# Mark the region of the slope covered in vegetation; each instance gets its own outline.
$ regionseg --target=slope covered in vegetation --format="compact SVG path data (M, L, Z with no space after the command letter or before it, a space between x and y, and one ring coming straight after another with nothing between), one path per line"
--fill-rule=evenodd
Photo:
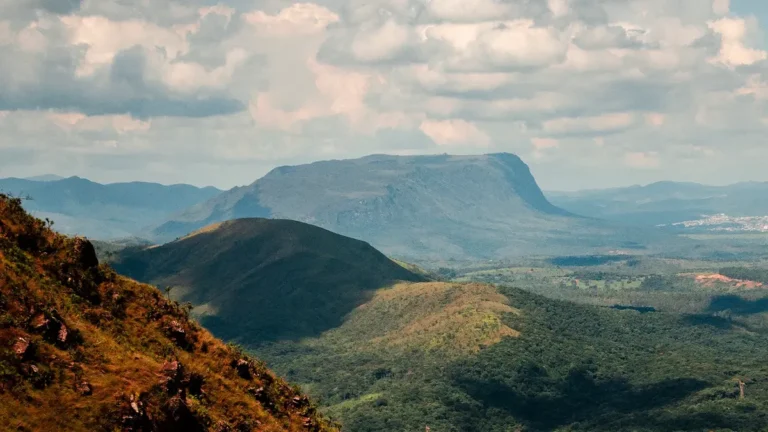
M114 264L119 272L139 280L163 286L171 286L170 297L195 304L193 312L204 325L220 337L252 344L270 340L314 336L340 325L347 314L372 296L375 289L391 285L399 281L420 281L426 278L398 265L365 242L338 235L318 227L294 221L252 218L235 220L213 225L173 242L157 247L123 252Z
M337 429L326 424L306 397L237 348L226 345L188 319L188 309L166 298L154 288L119 276L106 266L99 264L91 243L81 238L67 238L52 231L46 223L25 213L19 200L0 195L0 430L29 431L85 431L108 430L143 431L328 431Z
M670 313L644 313L582 305L552 300L514 288L497 288L481 284L424 283L403 285L379 291L370 302L356 309L342 326L317 338L278 343L255 350L270 365L316 397L327 414L342 421L346 430L353 432L417 431L429 426L434 432L570 431L764 431L768 426L768 370L763 361L768 353L768 337L738 325L724 326L717 320Z

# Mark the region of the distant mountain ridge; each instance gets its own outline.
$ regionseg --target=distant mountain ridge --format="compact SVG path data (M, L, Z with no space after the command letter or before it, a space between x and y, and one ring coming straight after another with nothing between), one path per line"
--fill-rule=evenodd
M549 199L557 205L576 213L587 216L642 225L652 225L667 224L697 219L704 215L725 213L731 216L768 216L768 183L756 182L746 182L723 186L712 186L695 183L663 181L641 186L570 192L547 192Z
M585 246L619 246L615 231L596 222L579 217L550 203L541 191L527 165L517 156L505 153L475 156L403 156L373 155L358 159L325 161L304 165L277 168L250 185L232 189L182 212L152 231L159 240L170 240L209 224L229 219L249 217L292 219L316 225L344 235L365 240L389 255L410 258L487 258L551 252L555 250L583 250ZM632 243L644 237L622 234L622 238Z
M199 188L194 186L181 184L168 186L154 183L140 182L101 184L75 176L58 180L34 180L15 178L0 179L0 191L16 196L30 197L25 203L25 208L39 217L55 220L57 230L67 234L77 234L99 239L109 239L127 237L141 232L144 227L157 224L172 214L218 194L221 190L211 187Z

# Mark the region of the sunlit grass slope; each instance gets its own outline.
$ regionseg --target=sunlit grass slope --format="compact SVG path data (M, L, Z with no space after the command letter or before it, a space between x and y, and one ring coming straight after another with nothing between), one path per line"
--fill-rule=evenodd
M44 222L31 217L22 210L20 201L0 195L0 430L27 431L312 431L336 430L318 416L314 407L302 394L269 371L262 363L219 341L188 318L188 310L167 299L153 287L118 276L109 268L99 264L91 243L81 238L68 238L52 232Z
M256 352L276 369L317 398L326 414L342 421L346 431L357 432L413 431L427 428L437 432L577 431L761 431L768 428L768 370L763 361L768 352L768 338L743 327L687 315L623 311L552 300L517 289L480 284L432 283L401 284L378 290L369 302L355 309L339 328L302 341L286 341L256 348ZM739 381L746 385L746 397L740 398Z

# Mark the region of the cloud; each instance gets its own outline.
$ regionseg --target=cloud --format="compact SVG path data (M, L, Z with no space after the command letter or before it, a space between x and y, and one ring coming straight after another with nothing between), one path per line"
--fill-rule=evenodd
M301 2L254 0L160 0L0 1L0 158L3 170L39 170L63 160L82 175L118 176L93 164L115 167L125 160L121 176L170 181L217 182L221 187L250 182L273 165L378 153L454 152L459 153L511 151L530 159L542 185L593 186L618 181L640 182L665 177L697 180L751 178L768 180L758 161L768 156L764 143L768 102L768 54L760 41L764 30L755 18L736 14L727 0L524 0L322 0ZM690 170L674 169L689 162Z
M574 134L578 133L597 134L601 134L623 130L633 126L636 120L635 116L631 113L612 113L591 117L569 118L559 118L543 122L543 131L555 134Z
M487 147L491 141L488 135L481 130L474 124L460 119L438 121L426 120L420 124L419 129L436 143L441 146L454 146L460 144L464 144L479 147Z
M630 153L627 153L624 160L627 165L633 168L650 169L654 169L660 167L660 162L659 158L658 153L654 152L634 152Z
M709 27L715 32L720 35L722 41L718 55L710 59L710 61L720 63L731 67L749 65L768 59L768 54L764 51L747 47L744 42L746 38L749 29L748 22L744 19L721 18L721 19L709 22Z

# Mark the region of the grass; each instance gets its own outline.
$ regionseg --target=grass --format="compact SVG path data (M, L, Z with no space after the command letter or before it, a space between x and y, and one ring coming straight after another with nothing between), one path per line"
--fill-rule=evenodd
M254 429L268 431L335 430L295 388L276 376L260 362L250 358L237 348L223 343L188 318L189 309L167 299L155 288L116 275L109 267L98 264L92 244L83 239L72 239L53 233L45 223L30 216L22 210L20 201L0 195L0 361L0 430L37 431L60 430L77 431L138 429L143 430L201 430Z
M763 414L768 408L768 371L762 363L768 335L750 330L734 321L731 327L720 327L717 321L670 313L639 313L554 301L516 289L477 284L447 283L418 283L380 289L368 303L356 309L340 327L315 338L281 342L255 349L269 364L301 385L321 402L321 411L342 421L347 431L366 432L423 430L427 425L434 431L500 432L510 430L543 431L643 431L682 430L723 430L758 431L768 427L768 419ZM749 399L740 402L735 377L748 383Z

